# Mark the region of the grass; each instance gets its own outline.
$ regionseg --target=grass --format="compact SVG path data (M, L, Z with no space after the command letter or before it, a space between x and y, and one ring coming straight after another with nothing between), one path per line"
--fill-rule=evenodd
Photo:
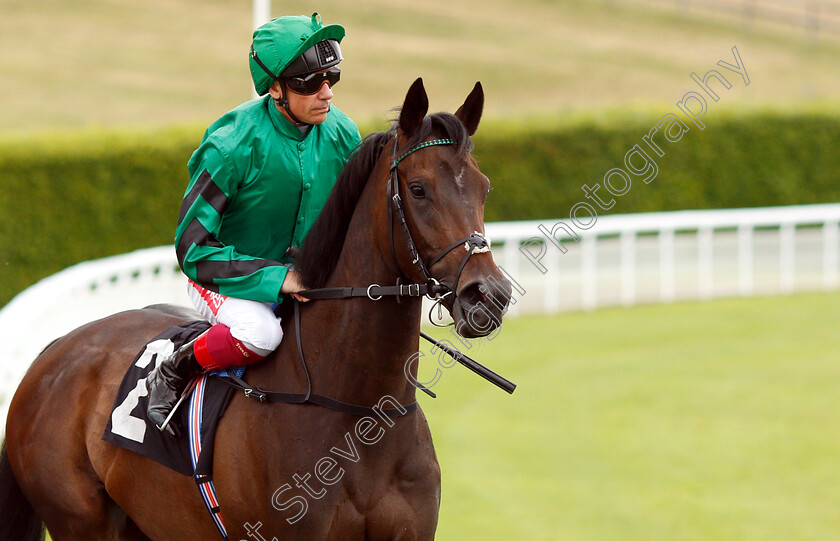
M551 317L528 317L507 322L496 339L475 349L474 357L520 384L514 395L508 396L459 367L447 370L436 388L438 400L421 397L433 434L444 478L438 539L618 540L627 541L822 540L835 538L840 528L840 467L835 460L840 450L836 421L840 413L836 392L840 377L836 331L840 322L837 293L616 309ZM426 379L434 372L426 362Z
M436 402L423 397L443 471L443 497L438 539L619 540L826 540L840 532L840 481L837 388L840 378L837 360L838 294L825 294L642 307L509 321L496 339L478 346L473 356L520 384L510 397L457 366L443 373ZM488 114L509 119L572 116L583 110L648 106L669 111L684 92L694 88L690 72L705 73L737 45L752 82L747 88L737 79L715 107L776 107L804 101L819 107L837 107L839 41L827 36L812 38L799 29L757 24L747 31L736 21L618 1L477 0L420 2L372 0L358 2L289 0L274 3L274 14L322 12L325 20L346 25L344 76L334 102L360 122L379 122L417 76L425 77L433 110L454 110L477 79L485 84ZM206 124L250 96L246 57L250 33L250 4L228 0L149 0L142 2L75 0L11 1L0 4L0 76L0 134L14 136L30 131L179 123Z
M569 115L584 109L646 104L671 109L683 93L695 87L688 74L712 69L719 59L731 60L730 47L737 45L752 82L747 89L737 79L716 106L835 101L840 75L836 68L840 39L823 33L816 39L800 28L755 23L748 30L736 19L630 1L430 0L423 2L368 0L358 2L290 0L273 3L274 15L320 11L326 22L340 22L346 26L344 77L334 102L360 122L381 122L389 108L400 103L411 81L419 75L426 80L433 110L455 110L477 79L485 84L488 114L499 117L539 117L547 113ZM251 30L250 4L231 0L149 0L142 2L75 0L13 1L0 4L0 92L7 104L0 108L0 134L97 126L207 123L249 97L250 82L246 59Z
M644 306L547 317L524 317L506 322L494 340L477 341L470 355L519 384L511 397L460 367L447 368L435 388L437 400L418 394L431 427L442 472L442 500L437 540L622 541L822 541L835 538L840 528L840 482L837 386L840 382L836 330L840 324L839 293ZM419 379L430 379L435 370L428 354Z

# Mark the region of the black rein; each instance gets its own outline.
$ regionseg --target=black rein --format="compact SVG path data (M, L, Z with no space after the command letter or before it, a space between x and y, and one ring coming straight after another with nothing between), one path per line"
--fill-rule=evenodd
M476 232L452 244L431 260L427 266L420 256L406 220L399 191L399 179L397 167L402 160L415 151L432 146L456 144L452 139L435 139L419 144L397 157L397 137L395 136L392 149L392 161L387 189L389 212L389 229L392 255L398 268L394 243L393 220L395 214L405 235L409 253L414 264L425 279L425 283L402 284L398 278L396 286L382 286L374 283L364 287L340 287L311 289L298 293L312 300L343 299L364 296L375 302L385 296L406 297L416 297L427 296L432 300L440 301L445 296L456 291L460 276L470 257L475 253L489 251L489 243L483 234ZM349 404L312 392L311 381L302 348L299 303L295 302L295 330L299 355L307 381L307 390L305 394L267 391L249 384L228 371L229 378L220 378L226 383L243 391L246 396L263 402L300 404L309 403L335 411L358 416L369 416L378 412L389 417L400 417L416 411L418 405L416 401L402 407L385 410L378 410L372 407ZM428 269L462 244L467 252L460 265L452 288L442 284L430 275ZM511 393L515 385L459 352L452 351L422 332L423 339L431 341L462 364ZM434 398L436 394L421 385L414 385ZM499 379L506 383L500 385Z

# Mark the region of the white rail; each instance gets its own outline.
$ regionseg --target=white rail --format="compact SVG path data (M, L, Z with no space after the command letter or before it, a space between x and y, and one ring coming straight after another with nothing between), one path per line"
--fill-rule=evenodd
M41 350L53 340L86 323L116 312L158 303L190 304L172 247L159 247L77 264L39 282L19 294L0 311L0 423L4 423L9 401L20 379Z
M840 203L782 207L632 214L599 217L594 225L584 231L568 220L552 221L503 222L487 224L487 232L493 241L497 262L528 291L529 302L521 305L531 311L552 313L572 309L588 309L619 304L627 306L642 302L671 302L678 299L705 299L722 296L784 293L820 289L832 290L838 288L840 249ZM528 284L538 293L531 296Z
M511 314L556 312L581 309L589 310L604 306L708 298L731 295L780 294L808 290L835 290L840 284L840 204L601 216L589 229L580 229L568 220L487 223L486 230L493 243L494 258L516 284ZM162 302L190 305L172 247L158 247L76 265L39 282L18 295L0 311L0 419L4 420L10 396L33 359L50 341L83 324L115 312Z

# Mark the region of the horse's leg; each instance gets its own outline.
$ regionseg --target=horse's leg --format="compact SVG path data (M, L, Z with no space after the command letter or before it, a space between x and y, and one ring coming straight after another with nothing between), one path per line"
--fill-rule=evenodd
M86 514L74 520L67 520L67 509L61 510L62 519L47 526L52 540L57 541L87 541L91 540L114 541L151 541L122 510L105 494L103 489L103 496L99 499L98 506L93 502L88 502L89 508L80 511Z
M106 541L140 541L148 539L111 499L106 492L102 483L93 473L90 466L71 454L68 461L62 454L52 452L50 443L46 442L25 455L14 454L10 461L15 477L21 479L20 484L38 516L44 521L54 541L84 541L93 539ZM34 540L38 537L26 537Z
M386 494L371 511L367 517L366 539L370 541L430 541L434 539L437 526L440 503L440 470L425 416L421 408L401 427L403 434L395 432L385 445L391 443L395 447L389 451L383 447L383 454L403 457L396 471L396 477L390 480L390 485L398 488L394 490L383 489L381 493ZM402 447L406 442L411 442L410 447Z
M14 539L18 541L38 541L43 538L43 522L24 495L12 470L4 441L0 455L0 539Z
M55 541L100 540L114 541L147 539L108 495L103 482L94 472L88 452L89 441L101 439L100 419L90 420L88 405L95 402L95 396L102 388L98 385L84 385L84 381L98 383L90 370L76 370L64 363L64 370L58 370L55 355L61 352L62 344L60 340L52 351L48 351L32 367L20 387L11 406L7 426L7 443L10 466L24 494L46 526ZM54 385L57 376L63 379L64 385Z
M130 541L147 539L135 523L137 510L132 506L139 497L141 507L159 508L170 494L157 477L165 472L143 470L147 466L134 461L143 458L101 441L102 435L109 416L114 394L132 357L156 329L163 329L180 320L152 311L119 314L81 328L54 343L38 357L24 378L10 406L6 430L6 443L11 469L23 493L56 541L95 540ZM147 523L142 527L156 537L167 537L158 531L153 516L151 526ZM127 517L123 509L132 514L132 518Z
M44 497L39 501L48 502L40 512L54 541L86 541L91 540L114 541L149 541L149 539L114 501L106 491L103 482L93 471L89 463L82 467L66 473L62 480L65 487L61 491L61 497Z

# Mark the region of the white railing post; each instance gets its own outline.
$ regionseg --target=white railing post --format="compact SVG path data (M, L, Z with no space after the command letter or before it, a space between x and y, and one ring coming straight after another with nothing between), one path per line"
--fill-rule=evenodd
M505 238L503 251L504 263L504 267L513 279L519 281L521 277L520 259L521 255L519 250L520 246L520 240L517 236L513 238ZM520 310L520 302L516 302L511 304L508 311L509 316L513 317L519 314Z
M793 291L795 282L795 224L791 222L787 222L782 224L780 228L780 290L785 293L789 293Z
M636 272L635 249L636 231L623 231L620 236L620 300L622 305L627 306L632 306L635 302L635 290Z
M269 21L271 9L271 0L253 0L252 5L252 26L255 31L260 26ZM253 85L250 85L251 89L251 95L254 99L259 97Z
M544 309L546 314L553 314L560 311L560 281L562 274L560 269L561 263L561 254L560 250L553 246L549 245L547 247L546 267L549 272L544 276L545 282L545 288Z
M271 0L253 0L252 9L252 26L255 30L270 20Z
M828 290L832 290L838 288L838 265L840 262L840 257L838 257L838 242L840 242L840 235L838 235L838 226L840 225L837 220L829 220L824 223L823 228L823 287Z
M662 229L659 233L659 255L660 259L659 264L660 281L659 286L659 297L661 302L666 303L674 302L675 297L675 231L672 229Z
M581 241L581 305L584 310L594 310L597 306L598 302L597 287L597 237L593 234L587 234L582 237Z
M753 253L754 247L753 226L750 224L742 224L737 228L738 240L738 273L739 295L746 296L753 294L754 288Z
M713 231L711 227L701 227L698 231L697 235L698 241L698 297L701 299L710 299L713 295L714 282L713 273Z

